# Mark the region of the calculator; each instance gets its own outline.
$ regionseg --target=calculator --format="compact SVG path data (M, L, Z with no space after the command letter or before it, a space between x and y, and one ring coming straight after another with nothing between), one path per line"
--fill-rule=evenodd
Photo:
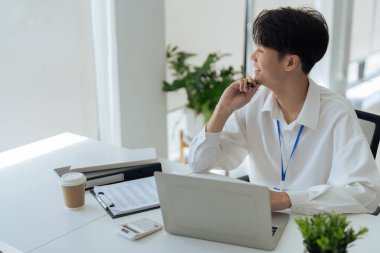
M148 218L143 218L132 222L128 222L120 225L119 226L118 230L121 235L127 238L132 240L136 240L162 229L162 225Z

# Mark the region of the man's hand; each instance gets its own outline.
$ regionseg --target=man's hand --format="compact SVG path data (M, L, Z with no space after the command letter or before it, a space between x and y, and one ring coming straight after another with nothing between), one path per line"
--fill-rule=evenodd
M233 82L223 93L218 103L218 107L229 112L230 114L234 111L240 108L249 102L253 96L256 92L259 86L259 83L253 79L249 77Z
M206 131L211 132L220 132L223 128L226 121L231 114L236 110L240 108L249 102L253 96L257 91L259 87L259 83L253 79L249 77L233 82L230 86L226 88L221 97L210 120L207 124Z
M285 192L280 192L270 191L270 195L271 209L273 211L277 211L286 209L291 207L292 205L291 201L287 193Z

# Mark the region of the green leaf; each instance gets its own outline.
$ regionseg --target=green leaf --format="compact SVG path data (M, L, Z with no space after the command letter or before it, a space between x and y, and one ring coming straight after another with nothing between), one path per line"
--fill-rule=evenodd
M173 82L163 81L162 91L167 92L172 92L181 89L185 89L186 90L188 102L187 107L194 109L198 113L203 113L206 121L208 121L218 102L223 92L233 81L242 77L243 71L237 71L231 66L217 68L216 64L220 59L229 55L230 54L210 53L205 60L200 66L196 65L192 65L187 62L189 58L196 56L196 54L182 51L179 50L177 46L171 46L169 45L166 50L167 63L173 78Z
M295 221L304 239L305 246L309 252L336 253L346 252L347 246L369 231L367 228L361 228L357 233L350 227L348 227L350 223L347 219L347 217L341 214L330 213L328 214L317 214L310 217L304 217L296 218Z

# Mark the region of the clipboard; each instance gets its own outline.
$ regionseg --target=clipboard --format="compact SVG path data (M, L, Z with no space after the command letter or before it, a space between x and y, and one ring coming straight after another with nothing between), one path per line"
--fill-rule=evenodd
M140 171L134 171L129 176L128 181L106 185L96 186L90 191L95 198L113 219L132 214L155 209L160 207L158 197L154 176L153 175L155 171L162 171L161 166L150 167L147 171L140 168Z

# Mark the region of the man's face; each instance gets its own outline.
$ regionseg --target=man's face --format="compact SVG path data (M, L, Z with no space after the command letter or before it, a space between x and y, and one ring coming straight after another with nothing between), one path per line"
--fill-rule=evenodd
M253 62L254 68L254 77L259 83L270 87L272 83L275 84L282 81L285 73L284 68L284 61L279 59L279 55L277 51L273 49L259 45L253 53L252 52L251 58Z

